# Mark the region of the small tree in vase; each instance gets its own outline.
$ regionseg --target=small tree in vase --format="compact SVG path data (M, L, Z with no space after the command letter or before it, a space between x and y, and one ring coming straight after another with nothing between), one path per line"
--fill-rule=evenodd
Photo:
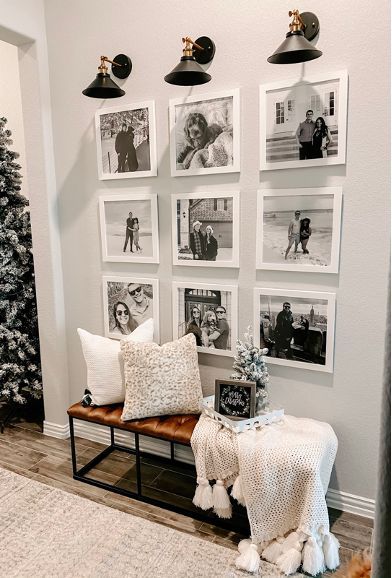
M268 349L261 349L255 346L251 326L248 326L247 331L244 335L245 340L243 341L237 338L236 344L237 354L234 358L233 369L236 371L230 376L234 379L253 381L256 382L256 416L268 408L269 401L268 398L267 385L269 381L269 376L266 364L263 357L268 353Z

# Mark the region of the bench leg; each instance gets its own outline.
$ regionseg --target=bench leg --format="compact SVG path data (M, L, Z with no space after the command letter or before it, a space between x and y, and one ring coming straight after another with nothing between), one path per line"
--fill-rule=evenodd
M111 425L110 427L110 432L111 446L114 446L115 442L114 433L114 429Z
M137 485L137 492L140 497L142 494L142 485L141 464L140 450L139 441L139 434L135 432L134 436L135 440L135 447L136 463Z
M76 449L75 445L74 430L73 419L70 415L69 418L70 437L71 443L71 449L72 465L73 475L76 475L77 471L77 464Z
M175 449L174 442L170 442L170 451L171 461L175 461Z

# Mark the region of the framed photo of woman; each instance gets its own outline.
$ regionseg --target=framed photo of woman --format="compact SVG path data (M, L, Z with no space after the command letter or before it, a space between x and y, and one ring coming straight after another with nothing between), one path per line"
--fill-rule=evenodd
M240 172L240 114L239 89L234 90L170 100L170 144L171 172L172 176L183 176L235 172Z
M101 109L97 111L95 117L98 173L101 180L146 177L157 176L155 105L154 101L147 101L138 103Z
M158 279L131 277L103 276L103 299L104 321L104 330L106 336L114 339L121 339L130 334L142 323L151 318L154 320L154 341L159 342L159 283Z
M335 320L335 294L322 292L264 288L254 288L254 338L256 347L268 348L267 363L333 373L334 334Z
M259 190L258 195L256 268L267 269L310 272L338 273L341 225L342 187L325 187L323 188L286 189L277 189Z
M157 195L144 192L134 192L119 194L106 194L99 197L100 220L102 251L103 261L120 262L159 263L158 209L157 204Z
M190 282L173 282L173 340L190 333L195 335L197 347L199 352L232 357L236 351L235 345L238 332L238 291L236 286L194 283Z
M173 265L220 267L239 267L239 234L240 212L239 191L231 192L218 192L182 193L172 194L172 231Z
M290 81L281 81L260 85L260 170L270 170L339 164L344 164L346 159L347 102L348 86L348 72L343 70L338 72L294 79Z

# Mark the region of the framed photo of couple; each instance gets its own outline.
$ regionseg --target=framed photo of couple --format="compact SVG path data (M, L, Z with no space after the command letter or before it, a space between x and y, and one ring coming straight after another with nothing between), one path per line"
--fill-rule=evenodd
M194 283L190 282L173 282L173 340L190 333L195 335L198 352L232 357L235 353L235 347L238 330L238 290L236 286Z
M155 105L154 101L147 101L138 103L97 110L95 117L98 173L100 180L146 177L157 176Z
M107 194L99 196L100 225L101 233L102 255L103 261L118 262L159 263L158 207L157 202L157 194L132 192L120 194Z
M310 272L338 273L340 244L342 195L342 187L323 187L325 188L280 189L262 190L258 191L256 268L265 269Z
M296 79L289 81L282 81L260 85L260 170L270 170L339 164L344 164L346 159L347 102L348 88L348 76L346 70L334 73Z
M172 239L173 265L213 267L239 267L239 236L240 210L239 191L230 192L219 192L181 193L172 195Z

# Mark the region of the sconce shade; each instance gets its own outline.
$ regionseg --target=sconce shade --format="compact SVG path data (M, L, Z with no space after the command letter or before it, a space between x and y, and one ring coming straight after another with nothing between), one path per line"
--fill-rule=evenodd
M305 37L303 31L296 31L294 32L288 32L284 41L272 55L267 59L269 63L278 64L283 64L298 63L312 60L321 56L322 52L313 46Z
M193 56L182 56L179 64L168 74L163 78L166 82L174 85L185 86L190 86L203 84L209 82L212 76L205 72L199 64L198 64Z
M115 82L111 80L110 75L106 73L98 73L96 77L92 83L84 90L81 92L86 96L96 98L104 99L122 97L126 92L120 88Z

